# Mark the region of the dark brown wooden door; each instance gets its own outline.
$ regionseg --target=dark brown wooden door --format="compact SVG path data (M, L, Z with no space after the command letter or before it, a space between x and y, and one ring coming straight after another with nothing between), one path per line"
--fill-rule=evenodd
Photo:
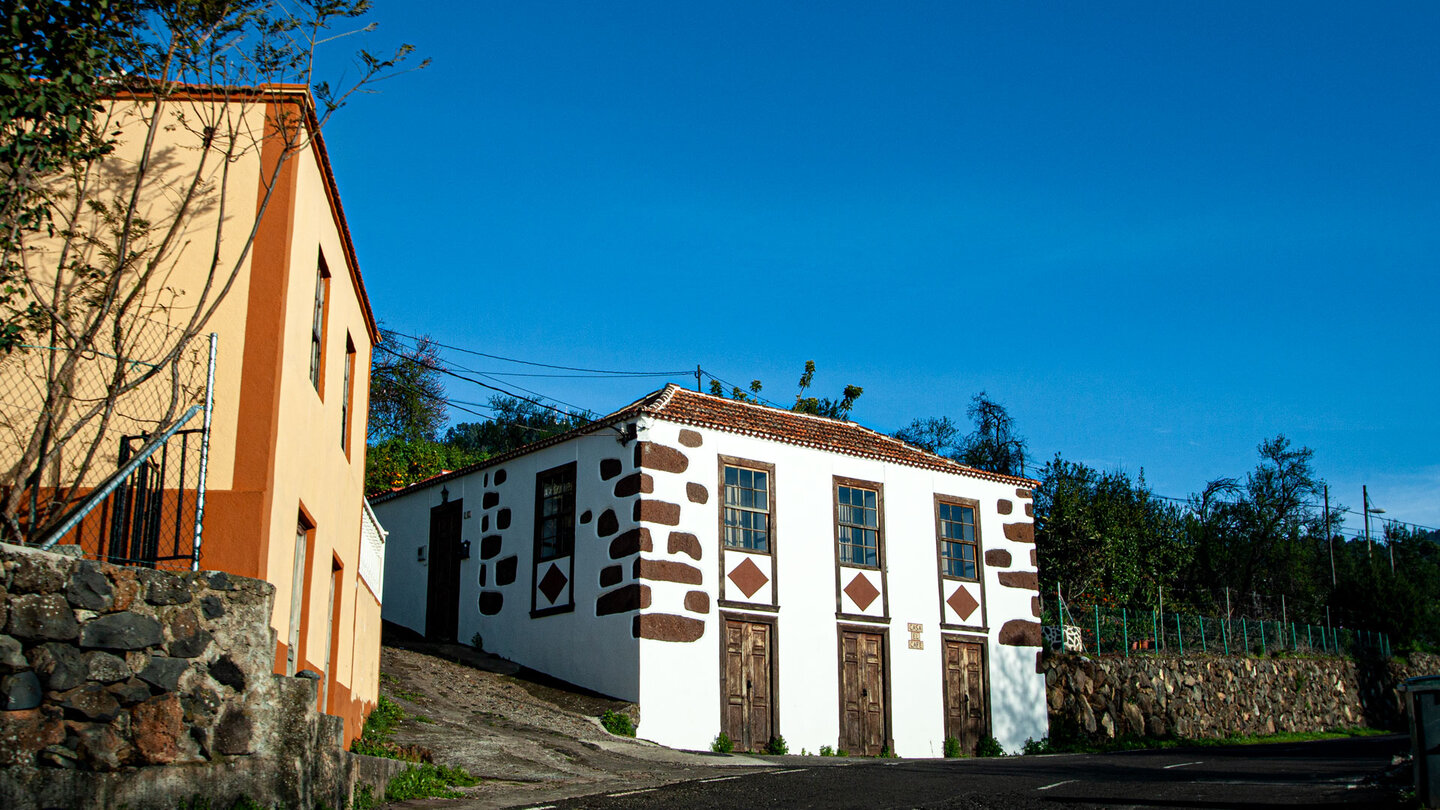
M772 737L772 642L770 625L762 623L727 620L725 656L725 705L724 732L735 742L737 750L762 751Z
M852 755L878 756L886 744L886 723L884 665L884 640L882 635L855 631L843 631L841 637L841 747Z
M460 551L462 516L462 500L456 500L431 508L430 519L427 583L426 636L433 639L455 640L458 628L460 573Z
M982 643L945 639L944 646L946 719L946 736L956 738L965 754L974 755L981 738L986 735L986 699L987 693Z

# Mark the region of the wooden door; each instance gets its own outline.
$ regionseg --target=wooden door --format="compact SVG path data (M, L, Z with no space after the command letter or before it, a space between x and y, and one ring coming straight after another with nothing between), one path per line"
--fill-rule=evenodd
M739 750L762 751L773 735L771 684L772 678L772 641L770 625L764 623L727 620L725 642L725 712L723 728Z
M884 640L883 635L856 631L843 631L841 635L841 747L853 755L875 756L881 753L887 742L884 667Z
M456 500L431 508L427 582L426 637L439 640L455 640L458 628L460 569L459 551L461 538L462 500Z
M982 643L953 639L944 639L945 695L946 714L945 723L946 736L956 738L966 755L975 755L980 739L987 734L987 690Z

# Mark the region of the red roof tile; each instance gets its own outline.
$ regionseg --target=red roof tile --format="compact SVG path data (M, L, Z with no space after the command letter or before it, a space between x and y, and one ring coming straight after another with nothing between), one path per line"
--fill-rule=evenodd
M670 384L584 426L547 438L451 472L442 473L405 488L371 496L374 504L484 468L492 467L549 446L644 415L676 423L768 439L789 444L960 475L1033 489L1039 482L1026 478L1000 474L968 467L857 424L696 392Z
M1039 483L1030 479L999 474L968 467L852 422L810 415L688 390L673 385L629 407L667 421L759 437L794 445L962 475L1029 488Z

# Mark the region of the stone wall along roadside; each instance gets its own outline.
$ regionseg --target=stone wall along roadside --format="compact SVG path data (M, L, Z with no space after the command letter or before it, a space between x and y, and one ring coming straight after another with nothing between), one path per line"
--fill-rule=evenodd
M117 566L0 543L0 806L14 810L60 806L168 808L197 794L222 807L244 794L267 806L345 805L359 771L385 773L390 765L365 763L342 749L343 721L316 711L318 681L273 675L274 635L269 623L274 587L267 582L215 572L178 573Z
M1418 654L1407 660L1328 658L1261 658L1210 656L1162 656L1100 657L1070 654L1046 654L1039 665L1045 675L1051 738L1102 741L1119 736L1218 738L1228 736L1320 731L1354 726L1399 730L1404 723L1403 702L1395 687L1407 677L1440 672L1440 656Z

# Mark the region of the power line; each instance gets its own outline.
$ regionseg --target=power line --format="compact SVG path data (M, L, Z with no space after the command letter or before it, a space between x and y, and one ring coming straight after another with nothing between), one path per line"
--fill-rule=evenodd
M576 418L577 415L552 406L540 401L520 395L506 389L477 380L457 373L448 369L420 359L409 357L386 346L382 343L375 346L380 349L395 357L413 362L423 367L500 393L529 403L564 416L568 418ZM579 416L586 424L595 420L583 416ZM586 413L590 413L589 409L584 409Z
M669 377L690 375L690 371L669 371L641 372L630 370L609 370L575 367L523 360L491 354L439 342L427 337L424 338L388 329L384 329L386 333L410 339L417 342L423 340L436 346L486 358L526 365L553 369L623 377L637 376L642 377Z

